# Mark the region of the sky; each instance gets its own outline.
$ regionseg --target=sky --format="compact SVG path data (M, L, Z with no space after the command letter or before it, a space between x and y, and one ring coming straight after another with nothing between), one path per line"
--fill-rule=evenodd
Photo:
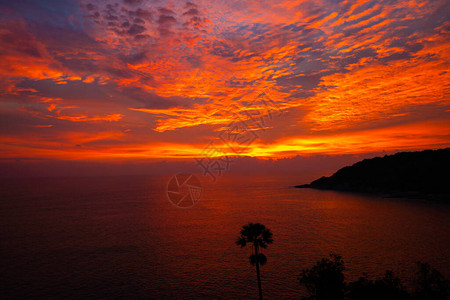
M443 148L450 146L450 59L450 5L448 1L392 0L362 1L317 0L313 1L256 1L250 0L228 1L60 0L0 1L0 156L3 162L47 160L70 161L163 161L225 155L276 159L321 155L341 157L348 155L367 155L371 153Z

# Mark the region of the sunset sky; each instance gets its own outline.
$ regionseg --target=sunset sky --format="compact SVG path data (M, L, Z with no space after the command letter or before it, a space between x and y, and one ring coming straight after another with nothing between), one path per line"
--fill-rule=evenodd
M317 0L313 1L147 1L141 0L90 1L19 0L0 2L0 158L11 161L41 159L64 160L135 160L144 159L165 160L203 156L210 142L224 154L271 158L292 157L298 155L338 155L400 150L436 149L450 146L450 5L448 1L394 1L390 0L362 1Z

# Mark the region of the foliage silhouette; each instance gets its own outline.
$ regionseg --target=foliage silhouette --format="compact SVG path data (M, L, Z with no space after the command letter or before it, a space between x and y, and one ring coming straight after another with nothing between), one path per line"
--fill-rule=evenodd
M344 298L345 285L343 271L345 270L344 263L340 255L330 254L330 258L324 258L316 263L311 269L304 269L299 277L300 284L301 282L311 294L311 297L305 299L317 300L328 299L334 299L339 300Z
M312 268L303 270L299 277L300 284L305 286L310 294L310 297L303 297L304 300L331 300L335 299L366 300L376 300L380 299L387 300L448 300L450 284L437 270L431 268L429 264L419 262L416 276L412 293L409 293L403 285L400 279L394 275L393 271L386 271L383 278L372 281L366 273L356 281L346 284L343 272L345 268L342 258L338 255L330 254L330 258L324 258L316 263Z
M418 270L416 275L415 282L414 299L433 299L440 300L449 299L450 282L444 278L440 272L432 268L426 263L417 262Z
M262 292L260 274L260 266L264 265L267 261L266 257L261 251L267 247L267 245L273 242L272 236L273 236L272 232L263 225L259 223L249 223L243 226L240 232L240 235L235 243L242 248L248 244L252 244L252 253L249 258L251 264L256 266L257 278L259 294L259 299L262 300Z
M357 281L349 283L347 290L348 290L348 299L357 300L375 300L379 299L392 300L397 300L408 299L409 295L401 283L400 279L394 275L393 271L386 271L386 272L383 278L375 281L375 282L367 278L367 275L360 277Z

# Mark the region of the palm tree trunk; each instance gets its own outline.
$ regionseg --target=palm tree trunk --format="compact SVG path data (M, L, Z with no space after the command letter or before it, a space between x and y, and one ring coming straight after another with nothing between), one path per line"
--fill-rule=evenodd
M255 250L256 262L256 266L257 278L259 293L259 299L262 300L262 290L261 285L260 272L259 268L258 253L258 248L256 244L255 246Z

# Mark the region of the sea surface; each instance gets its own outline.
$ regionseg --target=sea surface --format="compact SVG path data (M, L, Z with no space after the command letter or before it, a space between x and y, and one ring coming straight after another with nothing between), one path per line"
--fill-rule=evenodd
M106 299L257 299L256 271L249 263L250 249L242 249L235 245L241 226L249 222L261 222L274 233L274 241L265 252L269 262L261 269L263 293L267 299L293 299L306 295L297 278L302 269L308 268L331 252L342 255L347 267L345 273L347 281L355 280L364 273L380 277L386 269L391 269L408 284L414 273L416 261L428 262L446 276L450 276L450 205L403 199L386 199L376 196L307 189L294 189L293 185L306 183L315 178L316 174L239 174L227 173L213 182L199 174L203 190L201 199L190 209L180 209L168 201L166 190L170 176L139 176L29 179L3 179L0 188L0 297L6 299L59 299L63 298Z

